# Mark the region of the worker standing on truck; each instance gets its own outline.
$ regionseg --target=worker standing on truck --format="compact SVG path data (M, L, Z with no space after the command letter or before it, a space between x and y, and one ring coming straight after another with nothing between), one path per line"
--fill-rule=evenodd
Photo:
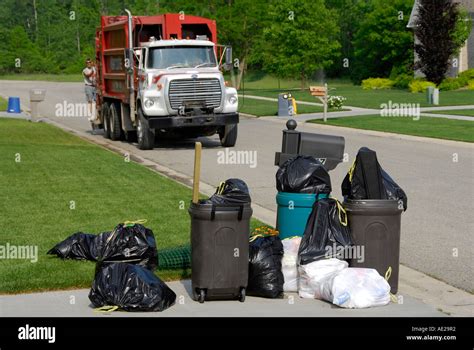
M86 62L86 66L82 72L84 78L85 88L86 99L88 103L89 121L95 120L95 110L96 92L95 88L96 82L96 69L91 59L87 58Z

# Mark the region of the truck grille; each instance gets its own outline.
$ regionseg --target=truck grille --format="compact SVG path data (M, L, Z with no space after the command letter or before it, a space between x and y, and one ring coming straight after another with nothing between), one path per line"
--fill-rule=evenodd
M182 106L196 106L208 108L215 108L220 107L222 95L221 85L219 79L213 79L180 79L171 81L169 87L169 92L168 94L171 108L177 110Z

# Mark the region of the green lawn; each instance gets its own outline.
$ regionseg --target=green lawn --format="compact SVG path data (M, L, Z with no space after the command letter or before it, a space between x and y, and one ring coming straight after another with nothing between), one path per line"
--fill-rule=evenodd
M326 124L330 125L387 132L411 135L436 138L469 142L474 142L474 122L439 118L422 117L416 121L411 118L395 117L385 117L373 116L356 116L341 118L329 119ZM324 124L323 120L313 120L309 122Z
M59 75L53 74L26 74L21 73L17 74L0 75L0 80L21 80L42 81L65 82L82 82L83 78L81 74L63 74Z
M0 111L6 111L7 107L7 101L4 99L0 97Z
M328 86L330 90L329 94L343 96L346 98L345 105L350 106L379 109L382 103L387 103L391 100L394 103L418 103L423 107L433 106L427 103L425 93L412 93L407 90L396 89L384 90L363 90L361 86L353 85L349 80L328 80ZM253 95L276 98L280 92L291 92L298 102L298 100L313 102L320 102L315 97L311 96L308 90L310 85L322 85L322 82L312 81L306 83L306 90L302 90L300 81L280 79L280 89L277 79L268 75L250 72L252 73L247 74L244 81L243 90L248 95ZM440 92L440 105L465 105L474 104L474 90L459 90L457 91L444 91ZM242 89L238 92L242 93Z
M277 115L278 111L278 101L272 101L258 100L250 98L239 97L239 112L260 116L273 116ZM316 113L323 112L323 108L319 106L297 104L297 114L312 113ZM329 109L329 111L337 111L334 109ZM341 110L347 110L346 108Z
M435 111L423 112L426 113L440 114L455 115L466 116L470 116L474 117L474 109L464 109L462 110L445 110ZM474 100L473 103L474 105Z
M125 162L123 157L99 147L45 123L33 123L22 120L0 119L0 179L2 199L0 203L0 226L2 230L0 237L0 246L12 245L23 246L38 246L38 262L33 263L28 260L0 260L0 293L12 293L33 291L90 287L95 266L93 262L62 260L45 254L49 249L73 233L79 231L94 233L111 230L117 224L126 220L147 219L146 225L154 231L158 249L188 244L190 224L187 208L180 210L180 200L188 206L191 196L191 190L134 162ZM172 271L158 271L156 275L165 280L189 277L190 271L176 270ZM252 227L259 225L259 221L253 220ZM72 200L76 209L71 209Z

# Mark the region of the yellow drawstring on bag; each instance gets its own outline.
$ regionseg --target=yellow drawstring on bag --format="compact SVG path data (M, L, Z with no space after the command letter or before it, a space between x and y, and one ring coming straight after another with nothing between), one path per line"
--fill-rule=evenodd
M136 224L144 224L148 221L145 219L138 219L140 220L132 221L124 221L123 224L124 227L131 227L135 225ZM106 245L112 239L116 231L114 230L112 235L111 233L106 241Z
M94 309L94 312L98 313L102 313L113 312L119 309L119 307L118 306L114 306L107 305L97 308Z
M140 220L132 221L126 221L122 224L126 227L130 227L136 224L145 224L147 221L147 219L138 219Z
M355 171L356 161L354 160L348 172L349 176L349 182L352 182L353 175L354 169Z
M338 215L340 223L344 226L347 226L348 223L347 218L347 214L345 209L339 201L339 200L333 197L329 197L337 202L336 203L338 211ZM344 216L344 221L343 219Z
M222 181L217 188L217 189L216 193L220 195L221 194L223 193L225 186L225 181Z
M389 266L384 276L386 281L388 282L392 272L392 268L393 267ZM395 294L389 293L390 294L390 298L393 303L398 303L398 300Z

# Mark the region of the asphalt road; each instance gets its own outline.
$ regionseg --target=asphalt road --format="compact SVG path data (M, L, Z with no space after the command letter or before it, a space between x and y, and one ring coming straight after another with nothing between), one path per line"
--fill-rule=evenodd
M474 193L474 144L436 140L428 141L415 137L393 136L351 129L301 124L297 130L344 136L346 141L345 151L349 154L348 163L343 163L331 172L333 195L340 197L340 185L359 148L365 146L376 150L381 164L408 194L408 211L402 215L401 263L470 292L474 292L474 205L472 200ZM249 165L218 164L220 145L217 137L202 138L203 150L201 181L214 185L229 177L240 177L249 184L253 202L275 211L275 174L277 169L273 164L275 150L280 150L283 122L262 118L240 118L238 143L234 151L256 151L257 163L254 168ZM82 83L31 82L21 81L0 81L0 94L7 96L20 96L23 105L28 106L28 90L32 88L43 88L47 90L46 100L40 106L40 113L77 130L90 130L89 123L85 118L73 117L54 117L57 104L85 102ZM177 171L191 176L193 169L193 140L176 142L159 142L153 151L139 151L134 144L120 143L122 147Z

